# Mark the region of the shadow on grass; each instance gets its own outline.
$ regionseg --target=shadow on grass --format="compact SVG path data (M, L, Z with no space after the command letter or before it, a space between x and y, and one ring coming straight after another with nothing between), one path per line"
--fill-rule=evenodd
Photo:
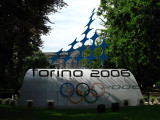
M110 108L107 108L105 113L98 113L97 114L96 109L50 109L36 108L18 107L8 106L4 105L0 105L0 120L42 120L151 120L156 119L158 120L160 117L159 110L160 112L160 106L156 105L152 106L144 106L130 107L126 107L120 108L120 112L112 112L111 113Z

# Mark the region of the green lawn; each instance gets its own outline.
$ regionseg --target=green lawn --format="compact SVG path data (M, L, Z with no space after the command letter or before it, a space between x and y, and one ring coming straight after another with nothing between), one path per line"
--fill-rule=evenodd
M110 108L107 108L105 113L98 113L97 114L96 109L51 109L33 108L15 107L3 105L0 105L0 120L159 120L160 118L160 105L146 106L130 107L126 107L120 108L120 112L112 112L111 113Z

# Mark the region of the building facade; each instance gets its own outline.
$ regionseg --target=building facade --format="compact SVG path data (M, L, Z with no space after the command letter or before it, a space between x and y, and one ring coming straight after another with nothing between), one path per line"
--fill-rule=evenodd
M60 53L59 58L61 58L57 60L52 63L53 62L49 59L56 56L56 52L43 52L47 57L48 55L48 63L49 61L50 65L54 65L56 67L54 68L65 69L71 69L82 68L86 68L82 66L84 65L80 62L77 64L77 62L74 58L78 56L79 55L79 51L77 50L73 51L70 55L71 59L70 58L67 62L66 60L66 64L63 58L64 58L69 54L66 52Z

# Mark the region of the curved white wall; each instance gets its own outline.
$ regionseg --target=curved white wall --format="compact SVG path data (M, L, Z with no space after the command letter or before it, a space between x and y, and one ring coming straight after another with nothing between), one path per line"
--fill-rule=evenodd
M137 83L133 75L129 71L122 69L37 69L33 72L31 68L30 70L28 70L24 78L24 79L19 100L19 105L22 106L27 106L27 100L33 100L33 106L43 107L47 107L47 100L51 101L54 100L55 102L54 106L57 107L95 107L99 104L104 104L108 107L110 107L112 102L113 103L120 103L121 106L123 106L125 100L128 100L130 105L133 106L139 105L139 101L142 99L142 95ZM60 88L62 84L67 82L68 83L72 83L75 88L78 83L86 83L90 87L95 83L99 83L103 84L105 88L105 92L104 95L98 97L98 100L94 103L87 103L83 98L82 102L75 104L70 102L67 97L64 97L60 92ZM68 85L64 85L63 90L64 94L68 94L68 93L72 88ZM102 90L101 86L97 85L93 88L96 90L98 94L102 94ZM80 95L79 97L75 92L74 94L75 95L71 96L71 99L76 101L80 99ZM94 100L96 96L94 96L90 93L87 97L88 100ZM85 85L80 88L79 88L82 92L86 90ZM69 72L70 70L71 75L70 77ZM63 72L63 78L62 75L62 70ZM59 77L58 75L59 72Z

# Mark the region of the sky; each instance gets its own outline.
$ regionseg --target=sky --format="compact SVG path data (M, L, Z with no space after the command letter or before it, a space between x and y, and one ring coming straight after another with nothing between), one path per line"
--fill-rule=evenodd
M65 8L63 8L57 13L49 15L49 20L55 24L51 24L49 23L46 25L51 26L52 31L51 29L50 33L46 36L42 36L43 46L44 47L40 48L43 52L57 52L61 49L63 48L63 52L64 51L68 50L71 46L67 46L71 43L77 38L77 41L79 41L83 39L84 35L81 35L86 29L85 25L89 22L89 18L91 15L91 13L95 7L96 8L95 12L100 4L100 0L63 0L69 5ZM94 19L95 19L91 25L90 28L94 28L88 35L87 37L90 38L93 34L93 32L97 29L99 29L104 28L100 25L101 21L97 15L95 14L93 18ZM75 46L80 46L80 43L79 43Z

